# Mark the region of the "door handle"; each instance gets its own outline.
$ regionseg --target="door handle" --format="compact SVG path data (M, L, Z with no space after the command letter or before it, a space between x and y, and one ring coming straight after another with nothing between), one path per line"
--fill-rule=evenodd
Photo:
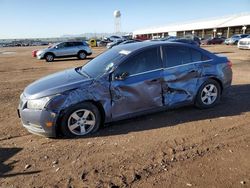
M160 79L153 79L149 81L152 83L158 82L158 80Z

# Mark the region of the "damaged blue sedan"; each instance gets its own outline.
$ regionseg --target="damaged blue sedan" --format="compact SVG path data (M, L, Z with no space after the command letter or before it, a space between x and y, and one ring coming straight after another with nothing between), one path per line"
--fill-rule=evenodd
M105 52L81 67L70 69L47 76L34 82L27 87L21 95L18 110L23 126L33 133L53 137L62 134L68 137L79 137L88 135L97 131L102 124L149 113L178 107L193 104L199 108L203 109L212 107L218 103L223 93L231 85L232 77L231 62L225 57L221 57L200 48L192 45L174 42L144 42L119 46Z

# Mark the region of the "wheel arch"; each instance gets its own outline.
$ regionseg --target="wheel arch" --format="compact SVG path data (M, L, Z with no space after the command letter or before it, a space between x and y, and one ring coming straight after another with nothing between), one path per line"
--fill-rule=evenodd
M66 109L78 104L82 103L87 102L91 103L97 107L101 115L101 126L103 126L105 122L106 114L104 109L103 106L100 101L89 100L85 100L78 103L74 104L73 104L64 109L61 110L57 113L59 114L57 119L56 122L56 126L55 131L56 129L56 135L61 134L60 125L62 121L62 118L64 114Z
M54 56L55 57L56 57L54 53L52 52L46 52L44 55L44 59L46 56L46 55L50 54Z
M224 88L223 87L222 81L219 79L215 77L209 77L208 79L214 80L214 81L218 82L219 86L220 84L221 94L222 94Z

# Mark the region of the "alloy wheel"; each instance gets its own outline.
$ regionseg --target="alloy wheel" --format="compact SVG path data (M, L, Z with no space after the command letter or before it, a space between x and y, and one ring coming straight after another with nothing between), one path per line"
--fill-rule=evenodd
M206 105L210 105L214 103L216 100L218 95L218 91L217 87L213 84L210 84L206 85L203 89L201 93L201 99L202 103Z
M95 126L96 122L96 120L95 115L89 110L85 109L81 109L74 112L69 116L68 121L68 127L70 132L75 135L82 136L87 134L92 131Z

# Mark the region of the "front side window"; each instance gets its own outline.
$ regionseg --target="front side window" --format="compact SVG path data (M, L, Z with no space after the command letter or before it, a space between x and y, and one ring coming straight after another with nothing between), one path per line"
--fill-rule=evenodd
M66 43L61 43L57 45L57 48L64 48L66 45Z
M114 65L118 63L123 59L125 55L121 53L119 49L111 49L101 54L92 60L87 63L88 64L83 65L81 69L79 70L84 74L86 74L90 76L91 77L95 78L102 75L102 74L106 73L108 68L110 68L111 65Z
M66 42L65 48L66 47L72 47L77 46L77 43L75 42Z
M124 73L128 73L128 75L132 75L161 68L160 56L159 55L158 48L150 48L152 49L147 49L132 57L127 60L120 65L116 71L115 75L120 75Z
M176 66L186 64L192 62L192 59L190 51L188 47L178 46L166 46L168 47L164 47L165 61L165 65L167 68Z

